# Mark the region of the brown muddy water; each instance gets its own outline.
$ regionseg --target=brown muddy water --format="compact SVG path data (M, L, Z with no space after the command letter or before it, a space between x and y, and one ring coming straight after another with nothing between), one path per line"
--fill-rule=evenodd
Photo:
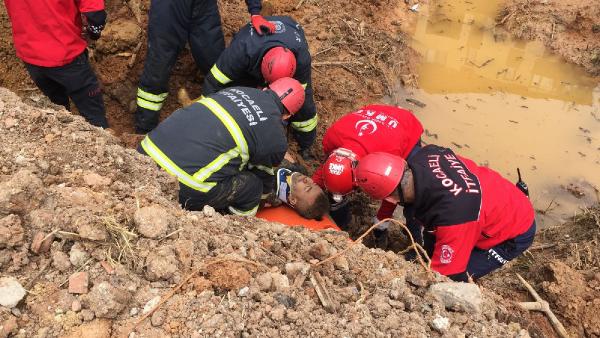
M414 111L426 128L425 142L443 145L453 148L456 152L495 169L511 180L516 181L516 168L520 168L523 177L530 187L532 201L538 213L537 220L543 226L555 225L574 215L582 207L599 201L600 175L600 87L598 79L591 78L581 69L564 61L546 50L540 42L514 40L495 26L495 18L500 8L500 1L478 0L456 1L431 1L429 6L422 6L416 14L413 36L413 46L422 56L419 72L419 89L406 92L399 90L393 101ZM409 97L425 103L425 108L413 105L406 101Z

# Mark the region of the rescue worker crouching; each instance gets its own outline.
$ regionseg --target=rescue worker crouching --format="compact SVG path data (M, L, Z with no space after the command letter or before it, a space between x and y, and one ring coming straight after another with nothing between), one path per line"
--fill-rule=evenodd
M371 104L343 116L332 124L325 133L322 143L324 154L329 158L313 173L313 180L332 195L332 206L330 215L340 228L346 230L351 220L351 212L347 196L354 190L353 177L353 169L358 160L371 153L378 152L385 152L408 159L415 155L421 148L420 138L423 132L423 128L421 124L411 111L395 106L375 104ZM388 245L388 222L384 222L373 231L375 247L386 249ZM386 218L391 218L396 207L396 203L391 203L383 200L374 220L374 224ZM419 226L412 220L413 209L409 206L405 206L403 210L409 229L415 229L412 236L420 238Z
M372 153L361 159L355 170L356 184L373 199L383 199L402 205L413 205L415 218L424 228L424 245L431 259L431 268L457 281L467 281L469 276L477 279L501 267L524 252L533 242L536 229L533 207L526 195L510 182L491 169L477 165L472 161L454 154L452 150L434 145L429 145L422 148L408 163L402 158L385 153Z
M289 119L293 135L300 147L300 155L305 159L310 158L310 148L316 137L316 128L318 120L314 101L311 74L311 57L303 29L298 23L288 16L269 16L265 18L276 27L272 35L259 35L252 23L242 27L216 61L205 78L202 91L205 96L227 87L239 85L253 87L263 86L283 77L292 77L299 81L305 88L306 96L305 101L298 113Z
M198 210L209 205L222 212L228 212L239 215L255 215L262 197L273 191L275 179L273 168L281 162L287 150L287 138L281 121L290 118L300 107L304 100L304 90L299 82L290 78L282 78L263 90L245 87L233 87L217 92L173 113L145 137L138 149L152 158L161 167L172 175L177 177L180 183L179 200L182 206L189 210Z
M135 113L135 125L136 133L144 134L155 128L158 124L160 112L168 94L168 82L172 69L176 62L179 54L188 42L192 55L199 69L206 74L211 66L215 63L225 46L217 0L151 0L150 9L148 17L148 46L143 72L137 92L137 109ZM262 6L260 0L246 0L246 4L251 17L251 22L259 34L272 33L275 27L260 15Z

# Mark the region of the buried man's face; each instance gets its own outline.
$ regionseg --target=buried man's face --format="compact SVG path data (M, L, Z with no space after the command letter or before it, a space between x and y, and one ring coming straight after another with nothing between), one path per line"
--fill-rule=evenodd
M309 177L298 172L294 172L291 177L292 182L290 194L288 198L290 205L297 209L304 209L308 208L314 204L316 200L323 192L321 188Z

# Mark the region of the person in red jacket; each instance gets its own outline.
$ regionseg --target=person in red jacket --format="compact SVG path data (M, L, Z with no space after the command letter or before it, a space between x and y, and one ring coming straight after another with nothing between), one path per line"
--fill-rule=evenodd
M82 36L83 21L82 14L85 16L87 36L94 40L99 38L104 27L106 19L103 0L65 0L61 1L43 0L4 0L12 25L13 37L16 54L25 64L26 69L37 86L53 103L64 106L68 110L70 109L69 98L73 101L80 113L88 122L99 127L108 128L102 94L98 80L88 61L87 42Z
M345 115L331 125L327 130L323 138L323 153L329 157L326 161L313 175L313 180L320 186L327 189L333 196L331 216L341 229L345 229L351 221L351 214L349 206L342 196L350 193L353 189L352 169L356 162L369 153L378 152L386 152L406 159L416 154L421 147L420 138L424 129L412 112L395 106L372 104ZM384 223L374 231L376 246L383 249L387 248L388 224ZM374 222L392 217L396 204L383 201ZM412 212L409 208L404 208L405 217L409 220Z
M374 153L366 156L358 164L355 170L356 184L372 198L385 200L402 205L411 205L415 211L414 217L425 230L424 245L431 259L431 268L457 281L467 281L469 276L477 279L501 267L524 252L533 242L536 229L533 207L525 192L494 171L457 155L450 149L428 144L407 162L399 157L384 153Z

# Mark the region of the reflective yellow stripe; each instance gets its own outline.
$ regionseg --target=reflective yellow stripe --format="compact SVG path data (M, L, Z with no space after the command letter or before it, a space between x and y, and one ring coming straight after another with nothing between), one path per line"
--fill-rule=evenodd
M301 85L303 86L302 87L305 89L306 89L308 85L309 84L305 83Z
M164 101L168 94L169 93L162 93L157 95L145 91L140 88L138 88L137 94L138 98L140 98L151 101L157 103L163 102Z
M239 156L239 152L237 147L232 149L227 152L220 155L214 160L206 166L202 168L193 175L194 179L202 182L209 178L211 175L219 170L230 161L230 160Z
M216 64L214 64L210 71L211 73L215 78L218 81L222 84L226 84L231 82L232 80L228 77L222 72L218 68Z
M137 100L137 105L140 107L154 111L160 111L163 105L162 103L156 103L149 101L146 100L142 98L138 97Z
M221 122L225 125L235 142L238 148L242 161L240 166L240 170L244 169L249 159L249 152L247 144L245 139L241 130L231 115L219 104L215 100L211 98L206 98L198 101L201 105L202 104L208 108L214 115L218 117Z
M256 168L267 173L271 175L275 175L274 169L271 167L269 167L261 165L257 165L249 164L249 169Z
M194 100L194 102L197 102L202 101L200 100L207 98L203 95L201 95L201 96Z
M305 121L293 122L291 124L294 129L299 131L306 132L312 131L312 130L316 128L318 121L318 117L316 114L315 117Z
M247 211L243 211L230 206L228 208L230 212L236 215L245 216L252 216L256 215L258 208L258 204L257 206Z
M180 168L165 155L151 140L147 135L141 143L143 149L152 159L171 175L176 176L181 183L193 189L203 192L208 192L217 184L213 182L199 182Z

